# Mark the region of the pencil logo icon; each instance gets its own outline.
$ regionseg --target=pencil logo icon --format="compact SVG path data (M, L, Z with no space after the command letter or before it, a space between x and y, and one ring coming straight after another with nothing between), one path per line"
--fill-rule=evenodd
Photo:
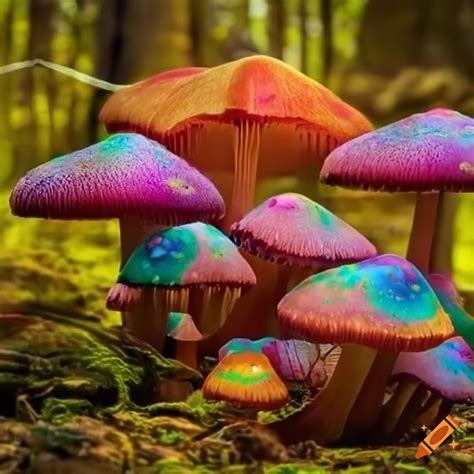
M450 414L445 419L440 422L424 439L419 445L416 455L417 459L430 455L458 428L459 424Z

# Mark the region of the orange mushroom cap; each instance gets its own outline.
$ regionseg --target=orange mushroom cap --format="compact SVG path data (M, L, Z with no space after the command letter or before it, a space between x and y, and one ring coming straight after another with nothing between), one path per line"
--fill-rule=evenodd
M209 121L230 122L236 119L249 119L264 123L273 122L291 122L307 130L326 131L336 142L341 143L371 130L373 126L363 115L343 101L327 88L279 60L265 56L251 56L211 68L188 68L165 72L118 91L107 101L99 116L109 132L121 130L133 130L158 139L167 134L176 133L190 125Z
M276 409L282 406L288 401L289 397L287 388L276 373L268 359L264 354L250 351L228 354L213 370L206 379L202 388L203 394L206 399L225 401L245 409L269 410Z

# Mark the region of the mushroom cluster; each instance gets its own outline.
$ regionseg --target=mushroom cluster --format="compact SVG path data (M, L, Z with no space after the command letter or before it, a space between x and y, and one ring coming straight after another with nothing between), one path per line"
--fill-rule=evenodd
M474 351L461 337L457 336L428 351L416 353L402 353L398 359L393 372L393 380L398 384L394 393L384 407L384 412L380 422L380 431L382 435L394 437L401 436L412 426L433 425L449 414L451 408L454 403L471 403L474 399Z
M314 398L298 413L272 426L287 443L307 439L327 444L359 439L377 432L385 439L405 433L413 419L431 421L444 414L452 402L473 399L473 373L474 319L466 312L453 282L447 276L431 272L430 257L443 192L474 191L474 119L443 108L417 114L374 131L365 117L320 84L276 59L254 56L211 68L192 67L165 72L118 91L105 104L100 116L111 136L86 148L52 160L28 172L16 185L9 200L14 215L52 219L119 219L122 259L118 277L107 298L107 308L123 312L123 327L158 350L198 370L202 354L218 356L217 364L201 386L205 398L224 401L246 410L271 410L282 407L290 400L289 384L305 384ZM303 176L316 187L318 172L323 183L374 190L416 192L418 196L407 256L379 254L373 244L347 223L310 198L292 191L255 202L256 187L266 178L288 175ZM187 392L178 390L173 396L181 399Z

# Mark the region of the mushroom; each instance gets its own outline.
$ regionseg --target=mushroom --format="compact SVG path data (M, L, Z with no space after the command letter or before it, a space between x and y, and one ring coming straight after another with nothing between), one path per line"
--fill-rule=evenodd
M320 270L373 257L377 254L375 247L360 233L319 204L300 194L286 193L268 199L231 227L231 237L237 245L253 255L281 265L280 274L280 284L277 290L276 303L293 287L306 276Z
M203 336L197 328L191 315L187 313L177 312L169 312L166 325L166 335L178 341L193 342L202 340Z
M437 347L423 352L401 353L394 368L393 375L399 383L397 391L384 407L380 425L381 433L387 436L391 434L397 426L399 432L401 424L405 431L415 422L421 419L428 425L439 415L447 416L452 405L457 402L472 402L474 398L474 352L461 336L457 336L446 341ZM420 397L417 404L418 418L413 417L413 409L409 410L411 416L406 416L407 406L417 390L426 393L432 392L429 397ZM440 406L443 413L439 414ZM423 408L421 401L425 400ZM420 414L422 407L424 412Z
M427 276L428 281L436 293L439 300L445 311L450 317L456 333L462 337L469 344L471 348L474 348L474 318L464 310L464 300L459 294L451 278L446 275L434 273Z
M198 329L204 338L208 337L218 330L225 320L243 290L256 284L255 276L250 266L227 237L214 227L203 223L193 223L180 226L168 228L152 234L133 253L120 272L117 284L110 290L107 301L107 308L122 311L132 311L144 287L151 287L157 315L144 314L141 320L131 318L129 324L134 333L149 341L158 349L162 349L166 329L167 315L171 312L185 312L192 315ZM185 347L180 352L187 359L182 361L196 368L196 342L181 342Z
M289 398L287 387L281 380L264 354L252 351L230 353L220 361L207 377L202 388L204 398L211 400L224 401L244 409L263 410L271 410L279 408L286 404Z
M282 379L287 382L299 382L307 384L310 388L314 390L321 387L326 381L326 372L324 363L320 358L319 346L300 340L281 340L271 337L268 337L253 341L245 338L237 338L233 339L220 348L218 356L219 361L231 354L247 351L262 353L266 355L275 370Z
M407 258L426 274L430 271L430 254L435 233L441 193L445 191L455 192L474 191L474 119L448 109L435 109L425 113L416 114L354 139L333 151L326 159L321 171L321 181L327 184L385 191L409 191L418 192L413 224L407 254Z
M282 434L290 439L302 434L324 444L341 438L353 406L362 399L370 400L369 407L361 407L370 420L369 424L375 421L382 404L387 380L391 372L398 352L425 350L438 344L452 335L452 327L448 317L443 311L432 289L418 270L403 258L393 255L383 255L368 260L331 269L308 278L286 295L278 305L278 319L283 328L306 340L317 343L336 343L342 345L342 352L334 372L328 383L307 408L281 426ZM371 386L366 386L364 382L376 360L379 351L379 379L371 381Z
M217 221L224 213L224 202L213 184L185 161L170 152L155 142L135 133L125 133L111 136L100 142L70 154L55 158L29 171L16 185L10 197L11 213L23 217L39 217L51 219L119 219L120 229L122 265L155 224L176 225L200 220L206 222Z
M224 229L247 213L254 204L254 194L257 177L289 175L305 169L313 175L318 172L325 156L338 145L373 128L365 117L323 86L281 61L267 56L251 56L211 68L190 68L162 73L116 92L104 105L99 117L109 132L133 130L155 139L177 154L182 156L212 179L223 194L228 206Z

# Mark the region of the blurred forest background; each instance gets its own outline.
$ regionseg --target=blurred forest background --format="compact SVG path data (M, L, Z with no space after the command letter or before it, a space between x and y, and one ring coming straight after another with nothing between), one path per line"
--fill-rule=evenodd
M32 0L0 0L0 65L37 57L67 66L113 83L128 84L164 70L190 65L211 66L252 54L268 54L282 59L329 87L365 114L378 126L415 112L438 106L447 106L474 117L474 0ZM36 68L0 76L0 301L34 300L85 309L101 316L108 316L103 307L104 294L116 276L118 258L116 222L63 223L13 218L9 213L8 196L14 183L29 169L53 157L91 144L105 134L97 121L98 111L109 93L46 69ZM325 205L363 232L384 252L404 253L413 211L413 196L366 193L323 188L321 199ZM459 286L468 295L474 288L474 199L469 195L449 196L443 218L443 232L437 266L453 273ZM290 176L261 191L261 196L294 188L294 181Z

